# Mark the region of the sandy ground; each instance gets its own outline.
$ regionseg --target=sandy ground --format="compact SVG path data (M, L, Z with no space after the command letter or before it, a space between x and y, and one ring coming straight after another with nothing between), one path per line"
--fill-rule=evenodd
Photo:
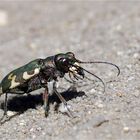
M55 109L56 105L61 105L58 99L54 94L51 98L49 115L46 119L42 111L42 90L34 91L30 97L25 95L21 96L16 96L10 99L8 105L9 114L16 113L20 114L15 116L0 126L0 139L3 140L8 139L12 140L17 139L23 140L25 139L60 140L84 140L88 139L103 140L140 140L140 52L140 2L115 2L111 1L97 2L63 2L47 2L21 1L0 2L0 77L1 79L10 71L36 58L40 57L44 58L57 53L71 51L75 53L76 57L82 60L102 60L112 62L118 65L121 69L121 73L119 77L116 76L117 71L112 67L105 65L99 65L86 66L87 69L90 70L102 78L106 83L106 92L102 93L102 84L95 79L95 84L84 81L77 88L77 89L70 92L64 92L63 95L67 100L75 117L76 118L71 118ZM1 104L0 115L2 116L3 111L2 107L5 96L1 96L0 100ZM71 84L65 81L60 81L60 84L65 87L69 87Z

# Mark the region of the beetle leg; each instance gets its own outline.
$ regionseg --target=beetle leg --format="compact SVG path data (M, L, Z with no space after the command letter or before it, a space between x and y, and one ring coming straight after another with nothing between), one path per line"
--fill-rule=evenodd
M45 90L43 94L43 100L44 104L45 116L47 117L48 116L49 106L49 98L48 87L45 87Z
M1 123L6 122L4 121L8 120L9 116L8 118L7 111L7 94L9 93L5 93L5 97L4 108L4 112L2 118L0 120Z
M5 99L4 110L4 115L7 116L7 92L5 95Z
M56 82L54 82L53 85L53 89L56 94L62 103L63 105L63 109L64 107L63 111L68 114L68 116L72 117L73 119L73 115L70 110L66 101L62 95L57 91L56 86Z

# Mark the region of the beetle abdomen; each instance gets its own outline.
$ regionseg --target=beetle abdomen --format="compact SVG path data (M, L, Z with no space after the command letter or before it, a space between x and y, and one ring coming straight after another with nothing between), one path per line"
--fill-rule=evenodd
M27 82L29 80L35 76L39 74L41 67L40 60L42 59L37 59L33 61L32 61L25 65L11 72L3 79L1 83L3 92L8 92L10 90L22 85L22 84Z

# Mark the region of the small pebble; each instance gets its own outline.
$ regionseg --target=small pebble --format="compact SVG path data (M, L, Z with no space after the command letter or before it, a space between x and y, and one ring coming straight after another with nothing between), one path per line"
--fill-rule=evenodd
M95 93L96 91L94 88L90 90L91 93Z
M126 126L123 128L124 133L125 132L126 133L130 131L130 128Z
M131 69L133 67L131 66L133 65L129 64L128 63L127 68Z
M34 130L34 128L32 128L28 131L33 132Z
M88 111L89 116L91 114L93 113L90 111Z
M19 124L21 126L27 125L25 124L27 123L23 120L21 120Z
M46 133L44 132L42 132L42 135L46 135Z
M74 125L73 130L77 130L78 128L79 127L75 126Z
M134 53L133 57L136 58L140 57L139 56L139 54L138 53Z
M119 108L115 108L115 112L120 112L121 110Z
M41 127L37 127L36 130L41 131L43 129Z
M116 94L118 97L122 97L123 95L124 94L119 92Z
M122 29L122 26L120 24L116 26L116 30L119 31L123 30Z
M98 104L99 109L100 108L103 108L104 106L104 105L100 103L101 104Z
M107 137L108 138L112 138L112 134L107 134L106 138Z
M122 51L118 51L117 54L118 56L122 56L124 53Z
M15 114L15 112L11 111L7 111L7 115L10 116L16 115Z
M130 77L126 80L131 81L135 78L134 77Z
M78 102L82 101L81 100L81 97L77 97L76 100Z
M101 102L100 100L96 102L95 105L96 106L99 108L103 108L104 106L102 102L102 100Z
M8 23L8 16L6 11L0 10L0 26L6 26Z
M139 97L140 93L137 89L136 91L132 93L135 97Z
M34 43L31 43L29 46L31 49L36 50L38 46Z
M32 138L35 139L36 137L36 135L32 135Z

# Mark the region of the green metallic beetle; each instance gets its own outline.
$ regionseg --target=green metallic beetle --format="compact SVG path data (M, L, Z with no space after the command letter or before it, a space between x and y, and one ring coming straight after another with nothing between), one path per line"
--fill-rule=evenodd
M6 116L7 118L7 95L8 93L15 94L22 94L27 93L27 94L33 91L41 88L45 88L45 92L43 94L44 107L45 111L45 116L49 115L48 114L48 101L49 97L48 88L48 82L52 81L53 79L54 83L53 86L53 90L59 98L63 104L65 108L66 112L69 116L73 116L72 115L67 105L67 103L60 93L57 91L56 87L56 83L59 77L63 78L66 73L68 73L72 81L80 79L83 79L85 76L84 71L96 77L97 78L104 84L104 83L101 78L81 67L80 64L85 63L102 63L109 64L115 66L118 70L118 76L120 72L120 71L119 67L114 64L107 62L95 61L97 62L83 62L75 58L75 56L72 52L68 52L66 53L62 53L42 59L38 59L34 60L23 66L12 71L1 81L0 86L0 95L5 94L4 114L1 120Z

